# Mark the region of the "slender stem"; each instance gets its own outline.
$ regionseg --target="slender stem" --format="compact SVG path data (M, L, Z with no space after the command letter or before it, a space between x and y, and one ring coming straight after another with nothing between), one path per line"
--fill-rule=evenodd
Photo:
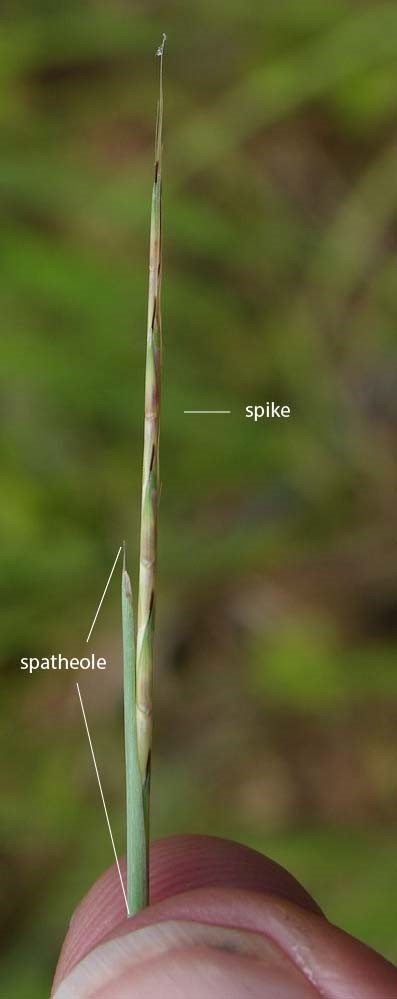
M124 684L124 718L125 740L126 785L127 837L127 904L129 916L133 915L148 904L148 884L147 853L141 779L138 760L136 723L135 666L135 641L132 594L129 575L126 570L124 544L124 555L122 577L122 620L123 642Z
M139 578L138 609L136 705L139 766L141 774L147 848L149 841L150 765L152 734L153 642L154 636L158 510L160 487L159 455L162 339L161 334L161 289L162 243L161 212L162 185L163 61L165 35L157 53L160 63L159 96L157 110L155 145L155 164L151 211L148 311L145 392L145 407Z

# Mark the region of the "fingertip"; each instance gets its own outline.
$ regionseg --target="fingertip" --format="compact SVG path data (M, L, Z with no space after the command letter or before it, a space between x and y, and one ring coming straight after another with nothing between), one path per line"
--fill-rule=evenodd
M179 835L156 841L150 847L150 908L128 922L136 928L161 915L153 908L166 899L203 888L228 888L261 894L270 893L289 899L299 905L320 913L318 906L296 879L274 861L240 843L215 837L199 835ZM126 922L125 904L117 871L114 865L106 871L92 887L74 913L61 952L54 981L54 988L85 955L117 928ZM121 874L125 881L125 859L120 862Z
M201 999L204 991L214 999L240 999L244 995L257 999L312 999L317 994L301 972L276 944L261 934L190 921L168 920L142 928L108 940L89 953L71 972L61 984L53 999L119 999L152 999L160 995L164 999L189 995L189 999Z

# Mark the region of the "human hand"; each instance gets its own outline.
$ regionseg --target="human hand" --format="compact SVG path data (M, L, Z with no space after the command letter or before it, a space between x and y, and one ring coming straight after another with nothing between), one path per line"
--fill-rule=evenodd
M151 845L151 906L127 920L116 869L111 867L95 884L74 914L60 957L52 991L53 999L168 999L198 999L204 995L211 999L296 999L397 999L397 969L368 947L331 925L299 883L280 866L242 845L225 840L201 836L176 836Z

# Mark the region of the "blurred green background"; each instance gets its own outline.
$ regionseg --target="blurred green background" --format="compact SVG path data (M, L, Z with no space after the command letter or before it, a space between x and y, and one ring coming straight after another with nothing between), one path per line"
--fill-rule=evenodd
M4 0L0 38L0 136L2 391L1 466L2 693L1 898L2 992L9 999L43 999L71 911L112 857L75 689L75 676L20 673L21 655L85 654L85 638L118 546L127 536L130 567L136 580L141 458L149 212L158 67L153 52L167 30L165 148L163 317L165 349L153 811L153 836L195 830L236 837L270 854L303 881L332 919L396 960L397 938L393 912L397 858L396 489L397 370L395 365L397 190L397 8L395 2L202 0L190 5L168 2ZM113 580L90 646L110 661L107 673L80 679L119 851L124 849L124 805L119 582ZM244 407L271 399L292 406L290 421L246 421ZM230 417L183 416L188 408L231 409Z

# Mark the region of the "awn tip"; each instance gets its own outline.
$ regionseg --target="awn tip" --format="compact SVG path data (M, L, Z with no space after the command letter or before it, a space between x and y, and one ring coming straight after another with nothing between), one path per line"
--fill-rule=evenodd
M160 57L161 58L163 57L165 44L167 37L166 33L164 33L163 32L162 41L159 47L157 48L156 55Z

